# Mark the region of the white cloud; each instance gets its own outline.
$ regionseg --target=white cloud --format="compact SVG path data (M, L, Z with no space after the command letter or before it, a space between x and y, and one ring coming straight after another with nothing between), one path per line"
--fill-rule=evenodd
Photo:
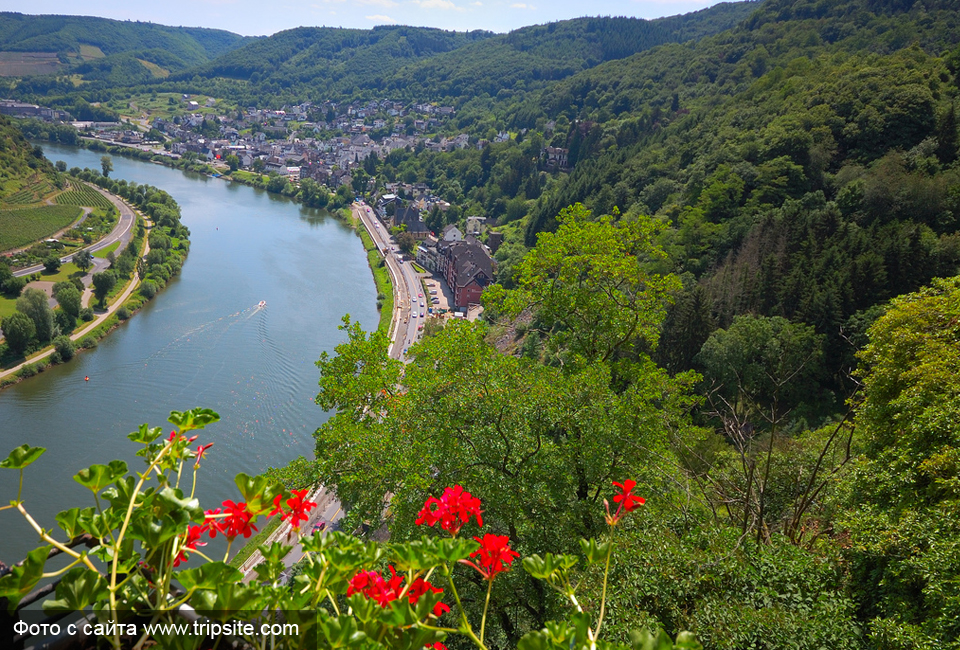
M523 3L515 3L511 5L510 4L511 8L518 9L525 9L534 10L535 8L534 6Z
M459 10L463 8L458 7L455 3L449 0L414 0L414 3L425 9Z
M378 15L371 15L365 16L366 19L375 22L382 24L382 23L397 24L398 22L397 20L385 15L376 14Z

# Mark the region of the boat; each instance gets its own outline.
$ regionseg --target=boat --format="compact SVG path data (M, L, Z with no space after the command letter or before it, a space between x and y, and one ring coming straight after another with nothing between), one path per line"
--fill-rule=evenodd
M266 302L263 300L261 300L258 304L258 308L263 308L266 306Z

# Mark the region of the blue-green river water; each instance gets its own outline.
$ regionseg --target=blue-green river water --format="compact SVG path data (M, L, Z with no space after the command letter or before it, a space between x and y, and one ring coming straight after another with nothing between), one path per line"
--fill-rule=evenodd
M169 192L181 206L183 223L191 229L191 249L181 274L136 315L101 342L98 348L0 392L0 458L22 443L46 447L48 452L25 472L25 506L45 528L55 528L54 515L62 509L94 505L90 493L71 478L81 468L121 457L134 469L143 468L135 447L125 436L143 423L165 427L169 411L203 406L219 412L221 421L200 432L200 442L215 442L202 464L198 494L205 509L218 506L223 499L240 500L232 478L239 472L257 474L302 455L313 458L313 432L328 416L314 403L319 375L314 362L346 337L336 328L347 312L368 330L377 326L376 291L360 240L350 228L327 214L251 188L114 155L112 177L154 185ZM16 562L39 541L15 510L0 511L0 562ZM101 153L41 143L50 161L63 160L69 166L99 168ZM15 498L17 472L0 469L0 504ZM254 308L265 299L265 309Z

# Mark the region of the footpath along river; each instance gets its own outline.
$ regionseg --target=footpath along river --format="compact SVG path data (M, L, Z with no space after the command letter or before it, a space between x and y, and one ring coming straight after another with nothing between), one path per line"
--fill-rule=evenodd
M313 457L313 432L328 417L313 401L318 389L316 359L346 338L337 328L346 312L368 330L377 326L376 291L360 239L352 229L330 215L248 187L135 160L113 156L113 178L150 184L168 191L181 205L183 223L191 229L191 250L180 276L138 313L101 342L98 348L0 392L0 459L20 443L46 447L48 452L25 471L24 502L43 528L55 528L54 514L67 508L94 506L91 494L71 478L79 469L120 457L136 472L144 469L137 448L125 436L143 423L166 427L169 411L205 406L219 412L221 421L200 432L200 443L215 442L203 460L198 495L204 508L217 507L223 499L241 499L233 481L236 472L257 474L301 456ZM37 537L15 510L0 511L0 562L14 563L39 544ZM70 167L100 169L100 152L40 143L50 161L63 160ZM18 472L0 469L0 504L16 497Z

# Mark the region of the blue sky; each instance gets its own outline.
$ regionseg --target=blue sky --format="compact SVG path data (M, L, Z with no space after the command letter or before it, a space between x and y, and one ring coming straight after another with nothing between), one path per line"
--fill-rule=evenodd
M718 0L592 0L587 2L568 0L155 0L149 2L125 0L96 0L80 3L75 0L7 0L2 10L33 14L80 14L124 20L134 20L179 26L194 26L224 29L244 35L266 35L297 26L332 26L366 28L384 24L401 24L436 27L461 31L480 29L504 32L524 26L589 15L633 16L643 18L653 18L685 13L716 4Z

